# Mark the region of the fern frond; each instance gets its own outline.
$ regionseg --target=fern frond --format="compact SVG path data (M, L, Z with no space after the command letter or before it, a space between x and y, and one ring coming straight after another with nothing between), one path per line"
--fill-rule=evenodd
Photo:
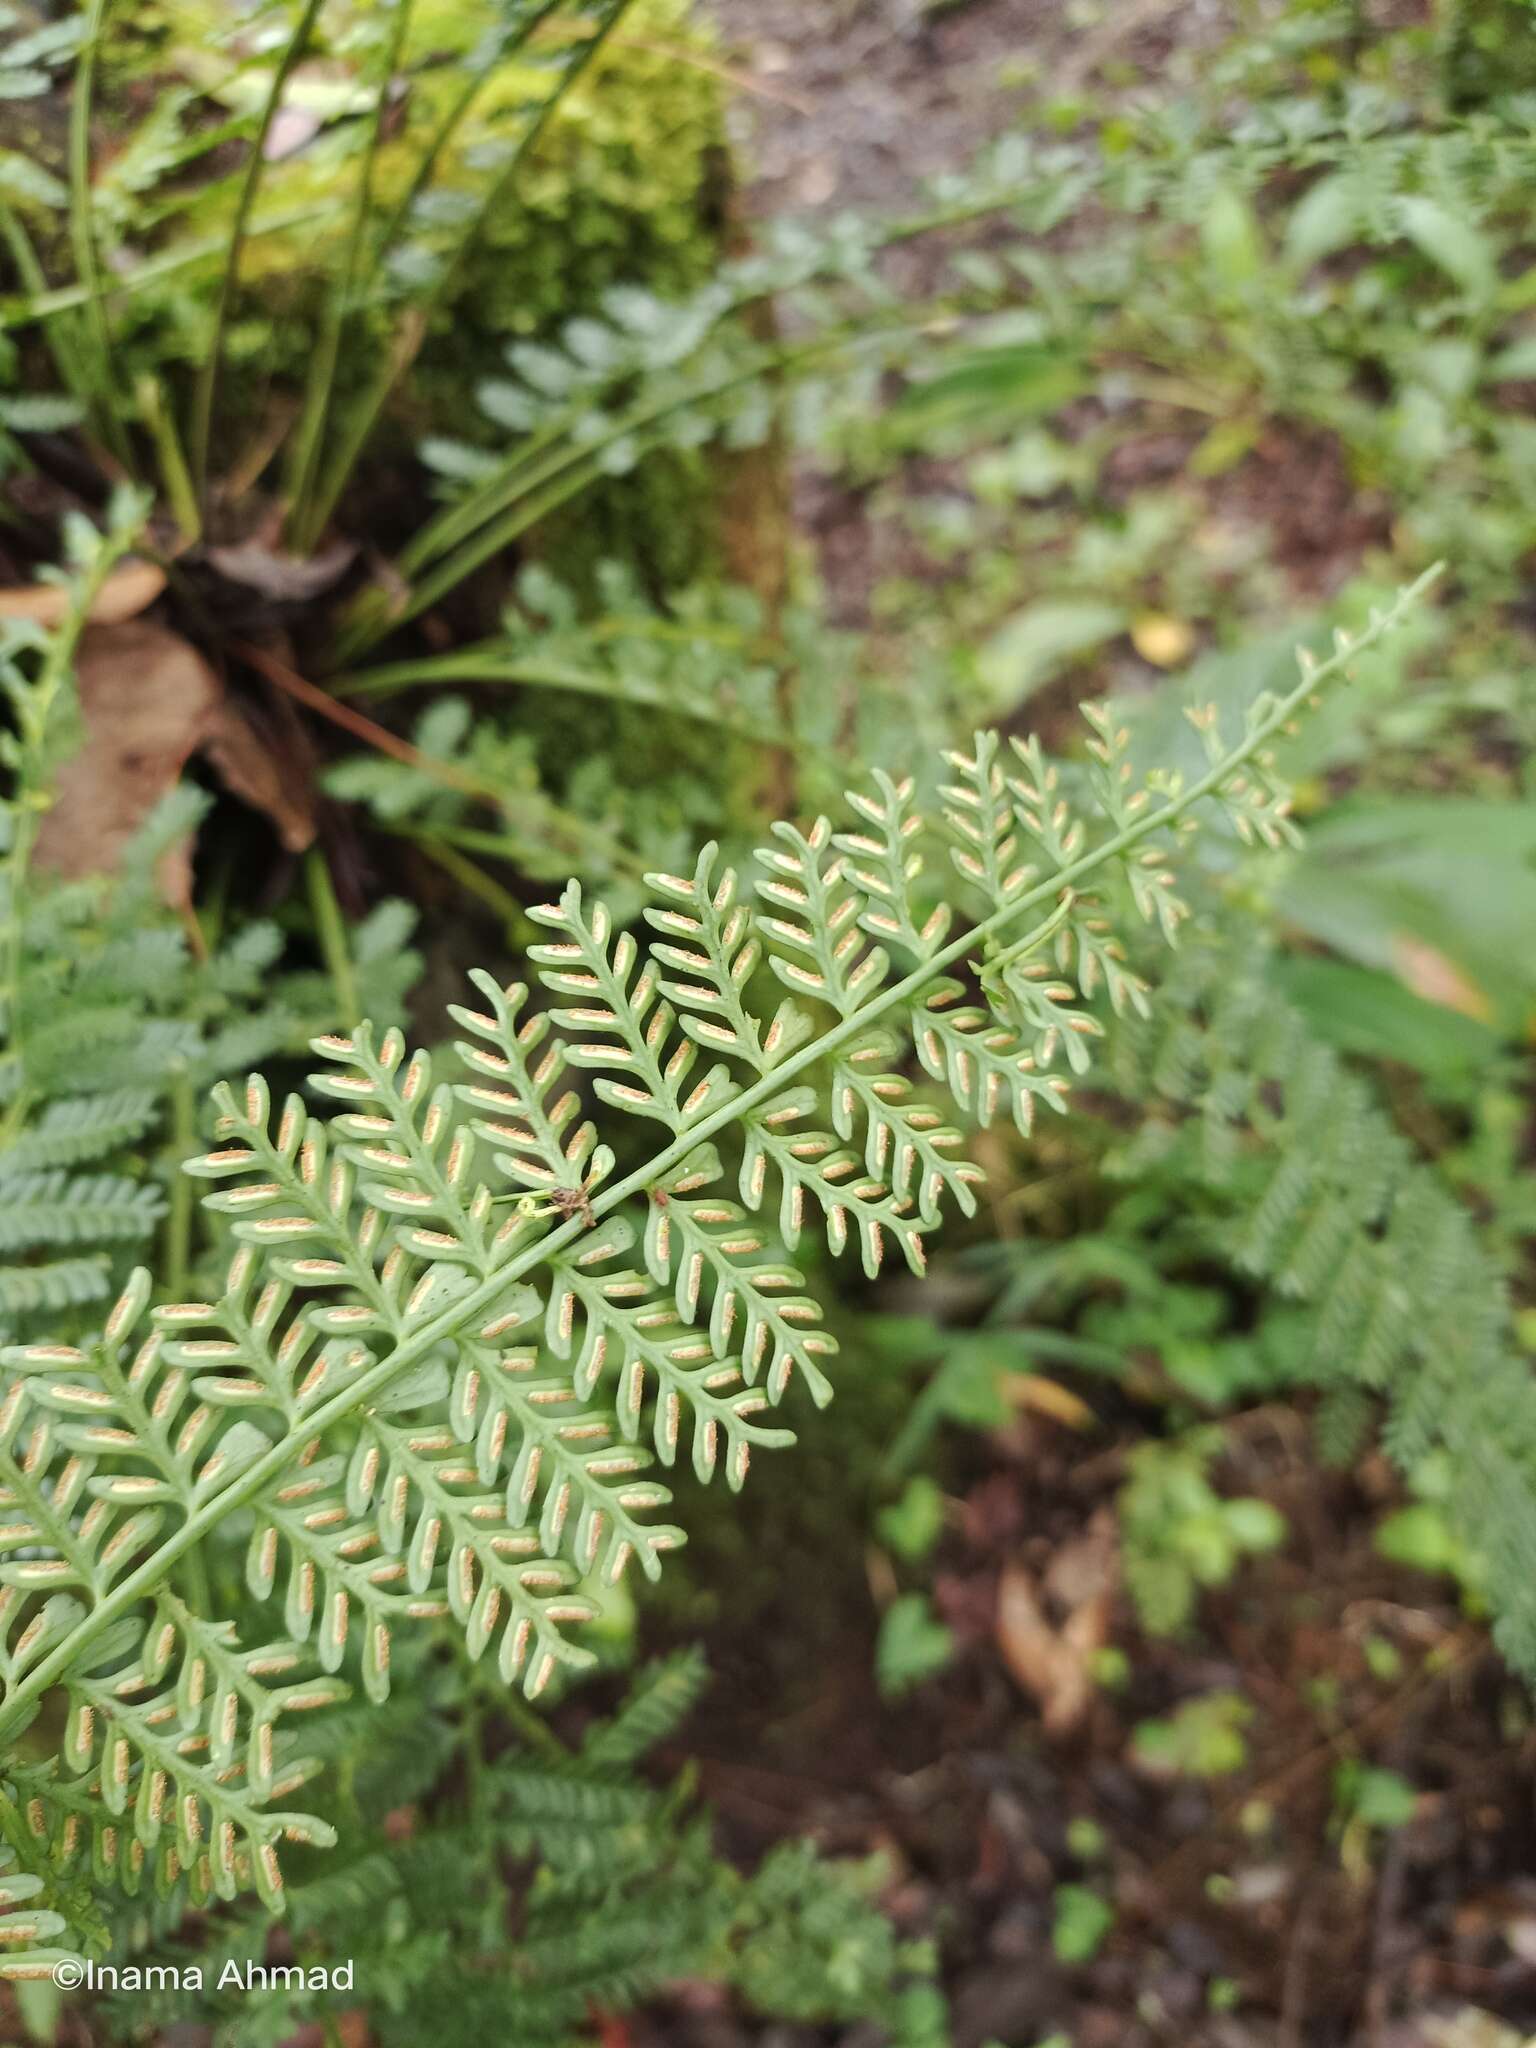
M42 1314L57 1315L71 1309L96 1304L110 1297L113 1286L110 1258L104 1253L49 1261L28 1266L0 1269L0 1313L8 1328Z
M581 1760L587 1767L618 1771L636 1764L662 1742L671 1738L692 1710L704 1688L708 1674L702 1653L694 1646L675 1653L641 1670L620 1708L610 1719L598 1723L582 1743Z
M588 1656L569 1631L592 1611L578 1577L655 1569L682 1532L652 1518L668 1495L645 1471L689 1448L696 1473L742 1483L752 1451L790 1440L764 1419L797 1368L821 1398L832 1348L800 1279L759 1217L775 1190L784 1252L816 1216L834 1254L855 1241L872 1276L893 1244L916 1272L944 1202L966 1209L976 1172L954 1156L959 1133L909 1087L911 1053L975 1121L1065 1091L1054 1066L1081 1038L1077 996L1043 955L1108 873L1166 842L1206 799L1224 801L1307 697L1400 618L1411 591L1364 638L1261 712L1198 781L1088 798L1077 833L1030 879L1016 853L1030 827L986 734L961 766L952 839L972 920L950 935L912 892L927 868L903 819L875 850L841 848L828 822L777 829L755 907L708 850L690 878L658 877L654 954L573 886L533 915L549 935L530 952L553 1009L477 976L487 1010L460 1011L473 1078L457 1094L394 1032L318 1040L315 1090L340 1106L324 1119L296 1096L275 1107L262 1080L216 1089L217 1145L190 1169L216 1184L205 1202L228 1219L236 1250L219 1300L161 1307L131 1361L125 1347L147 1304L147 1279L128 1290L97 1344L9 1349L0 1466L13 1554L0 1569L0 1728L16 1729L58 1683L99 1717L105 1769L82 1735L72 1750L112 1815L131 1813L142 1854L172 1854L217 1891L248 1874L276 1897L275 1840L317 1828L271 1806L280 1786L215 1742L201 1704L186 1742L174 1742L131 1703L162 1671L143 1647L169 1611L176 1562L242 1509L253 1519L247 1577L258 1601L283 1590L283 1638L333 1675L355 1654L371 1697L388 1689L391 1632L413 1617L451 1615L470 1649L531 1695ZM205 1632L196 1644L237 1732L265 1711L234 1683L240 1651ZM902 793L881 783L860 814L888 834ZM581 1078L613 1123L610 1144L584 1110ZM161 1816L158 1773L177 1795L173 1830ZM867 895L856 874L867 858L882 886ZM970 961L981 1000L955 975ZM175 1640L192 1642L192 1601Z
M151 1126L158 1110L155 1095L148 1089L126 1089L99 1095L64 1097L47 1104L32 1122L10 1145L0 1152L0 1201L6 1200L9 1186L21 1178L100 1159L135 1144Z
M1536 1614L1529 1595L1536 1558L1536 1409L1528 1363L1514 1347L1507 1286L1467 1210L1433 1165L1418 1158L1370 1090L1276 993L1257 958L1205 947L1171 977L1150 1020L1134 1020L1117 1038L1115 1069L1127 1095L1173 1113L1150 1125L1122 1162L1130 1172L1144 1148L1162 1177L1216 1208L1210 1228L1217 1249L1310 1311L1310 1343L1303 1369L1325 1389L1324 1433L1348 1443L1384 1398L1387 1449L1410 1470L1434 1447L1445 1453L1451 1482L1450 1506L1470 1546L1486 1559L1496 1638L1515 1667L1536 1674Z
M62 1345L15 1346L7 1355L12 1374L0 1420L0 1500L7 1511L0 1546L0 1677L13 1690L56 1640L108 1597L164 1524L168 1505L195 1509L267 1442L248 1422L219 1429L213 1408L197 1401L190 1376L167 1361L157 1334L129 1361L124 1340L148 1293L141 1284L121 1301L92 1352ZM240 1651L230 1626L195 1616L162 1584L149 1606L121 1614L66 1676L69 1718L61 1759L64 1770L89 1777L98 1860L115 1861L119 1848L134 1874L157 1849L164 1882L186 1873L195 1897L225 1896L250 1883L275 1898L277 1839L328 1839L329 1830L306 1815L270 1810L270 1801L304 1782L302 1768L274 1780L270 1728L285 1707L325 1704L339 1695L329 1682L272 1692L263 1681L303 1661L294 1644ZM49 1796L39 1783L43 1832L57 1858L67 1862L82 1847L77 1827L48 1825ZM131 1802L132 1834L121 1831Z
M59 1169L0 1176L0 1255L11 1256L38 1246L144 1240L150 1235L165 1206L160 1189L118 1174L72 1175Z

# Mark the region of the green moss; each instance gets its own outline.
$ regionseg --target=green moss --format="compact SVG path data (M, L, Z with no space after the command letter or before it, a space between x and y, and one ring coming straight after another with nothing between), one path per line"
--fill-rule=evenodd
M509 343L552 335L617 283L640 283L659 295L686 294L706 279L720 259L724 146L722 89L711 59L712 39L686 0L640 0L561 104L494 215L483 224L399 394L382 443L386 458L429 431L497 442L498 430L478 415L468 396L480 379L503 372ZM264 171L257 211L263 217L313 212L304 225L251 238L241 258L242 289L226 341L222 440L245 443L277 394L301 386L345 246L386 15L380 0L324 9L321 33L290 82L283 118L309 116L319 126ZM248 44L233 35L223 0L155 0L112 23L104 60L97 200L104 239L139 250L229 234L240 187L237 148L185 157L191 138L225 115L253 116L270 86L270 60L251 65ZM708 465L678 460L598 493L599 503L540 542L578 582L601 554L633 559L656 584L696 574L704 561ZM486 10L470 0L414 0L403 65L407 82L373 172L375 203L388 210L408 192L426 142L461 94L467 65L486 31ZM551 86L550 47L541 41L487 77L437 167L428 194L440 221L474 209ZM124 369L187 383L208 349L219 266L212 261L123 300L114 311ZM354 328L338 371L338 396L362 388L391 342L394 316L381 308L367 336Z
M506 342L550 333L616 282L640 281L660 293L685 292L706 278L720 253L715 199L724 150L720 85L709 65L710 37L691 17L689 0L641 0L580 81L568 92L495 217L485 224L422 356L412 393L446 401L443 383L452 376L453 426L463 431L463 380L498 365ZM242 343L252 358L265 352L267 370L301 367L326 281L342 258L368 92L353 81L374 63L378 7L363 0L305 60L289 96L324 122L296 153L269 165L262 179L260 210L279 214L314 206L320 219L252 241L245 250ZM381 148L374 175L375 199L387 209L409 189L425 141L461 90L465 61L486 28L484 10L459 0L419 0L412 13L406 64L409 83L396 133ZM509 59L484 84L431 181L433 207L472 206L550 84L547 62ZM160 0L157 41L191 74L197 62L184 53L223 47L228 13L218 0ZM223 63L188 81L236 113L252 111L268 87L266 67L226 75ZM211 179L184 214L187 232L214 236L229 226L236 199L235 179ZM141 20L119 54L120 104L130 104L154 66ZM195 296L210 297L215 279L204 273ZM281 292L282 322L273 319L272 288Z
M725 161L720 87L714 75L686 59L706 55L709 38L690 18L689 0L642 0L626 30L565 102L518 184L517 202L486 227L449 314L423 353L416 393L429 417L463 433L463 379L498 371L507 341L545 335L596 303L610 285L639 280L661 295L684 294L703 283L720 259L719 197ZM578 588L589 584L596 563L608 557L632 562L655 589L692 580L707 566L715 498L712 466L695 456L669 455L649 460L636 474L604 485L544 529L540 549ZM486 96L486 123L526 100L531 80L518 66ZM462 163L449 179L467 189Z
M570 93L519 182L517 204L489 225L456 301L459 313L497 337L534 335L592 304L605 286L639 277L659 293L683 292L705 281L719 254L713 197L719 176L723 143L719 84L690 58L707 57L708 38L690 19L686 0L645 0L585 79ZM542 91L542 84L520 67L510 67L486 97L485 125ZM462 162L449 181L464 178Z

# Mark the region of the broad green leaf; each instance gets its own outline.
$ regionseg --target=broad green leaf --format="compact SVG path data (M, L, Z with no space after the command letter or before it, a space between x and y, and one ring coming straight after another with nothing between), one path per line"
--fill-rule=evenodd
M1259 275L1266 259L1259 224L1248 199L1233 184L1220 186L1211 196L1200 223L1201 246L1210 272L1223 285L1233 289L1247 284Z
M1522 1030L1536 987L1536 956L1529 941L1536 928L1536 804L1453 798L1364 799L1340 806L1313 822L1304 852L1279 880L1278 907L1290 922L1358 964L1390 973L1420 995L1476 1019L1484 1007L1494 1028L1512 1034Z
M1314 1032L1341 1050L1368 1058L1395 1061L1442 1083L1471 1082L1498 1052L1498 1036L1487 1024L1419 996L1391 974L1313 955L1277 960L1273 974L1284 996L1306 1015Z
M953 1655L954 1641L951 1631L934 1617L925 1594L909 1593L896 1598L882 1618L876 1650L876 1674L881 1694L889 1699L898 1698L941 1670Z
M1351 173L1340 171L1324 176L1309 188L1292 212L1285 243L1286 258L1295 270L1303 270L1347 245L1358 233L1361 213L1357 182Z
M1475 300L1491 298L1498 286L1498 270L1494 251L1486 235L1473 222L1458 216L1425 194L1411 194L1399 200L1399 219L1404 233L1422 253Z
M1490 382L1524 380L1536 378L1536 335L1526 335L1489 359L1485 367L1484 380Z
M889 411L887 428L901 446L920 445L931 437L955 438L1003 433L1026 419L1057 408L1082 390L1086 376L1077 354L1059 345L1022 343L1007 346L980 348L961 354L946 367L910 387Z
M995 632L976 657L977 672L987 688L989 707L999 714L1013 708L1070 665L1125 630L1128 617L1122 608L1091 599L1040 602L1016 613Z

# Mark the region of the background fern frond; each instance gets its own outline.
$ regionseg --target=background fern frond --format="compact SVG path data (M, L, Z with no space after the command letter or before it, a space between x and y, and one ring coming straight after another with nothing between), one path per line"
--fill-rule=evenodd
M1128 1096L1166 1106L1121 1155L1122 1173L1154 1157L1160 1179L1211 1207L1204 1226L1210 1242L1236 1265L1307 1307L1307 1342L1297 1368L1325 1389L1324 1435L1341 1448L1354 1442L1379 1396L1386 1404L1385 1441L1397 1460L1411 1471L1435 1448L1447 1458L1450 1511L1469 1545L1485 1559L1497 1641L1517 1669L1536 1674L1536 1615L1528 1595L1536 1549L1536 1404L1527 1363L1514 1345L1507 1285L1463 1202L1393 1124L1367 1086L1276 992L1260 952L1206 943L1192 949L1165 985L1151 1019L1129 1019L1117 1032L1111 1071Z

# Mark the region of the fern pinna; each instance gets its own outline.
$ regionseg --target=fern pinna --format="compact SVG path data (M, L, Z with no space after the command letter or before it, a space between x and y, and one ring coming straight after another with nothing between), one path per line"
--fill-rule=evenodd
M1170 863L1202 804L1223 806L1243 835L1278 844L1292 833L1270 743L1413 600L1417 585L1281 699L1261 699L1230 746L1202 715L1210 767L1192 783L1162 772L1135 786L1123 731L1093 711L1092 768L1075 811L1039 747L979 736L929 819L904 781L853 798L854 829L777 827L755 893L707 847L689 877L655 876L649 952L574 886L535 915L549 935L530 955L551 1007L478 974L479 1007L457 1011L470 1080L452 1086L392 1031L318 1040L328 1119L294 1096L275 1108L263 1081L216 1089L218 1146L196 1163L237 1244L221 1299L154 1308L140 1273L93 1344L9 1348L0 1429L5 1555L0 1567L0 1724L11 1743L3 1832L31 1871L60 1873L88 1857L98 1882L181 1884L193 1902L250 1886L280 1904L279 1843L327 1832L295 1804L311 1769L289 1724L338 1697L351 1665L372 1698L388 1692L391 1636L405 1621L445 1616L530 1697L587 1656L572 1632L591 1611L581 1578L655 1573L680 1538L653 1470L684 1454L739 1486L753 1451L789 1441L768 1418L797 1370L824 1402L832 1342L776 1237L790 1250L813 1219L835 1253L854 1243L870 1276L892 1246L915 1273L946 1201L968 1210L977 1173L960 1155L960 1134L912 1083L915 1064L971 1123L1059 1108L1097 1027L1079 999L1103 983L1117 1008L1147 1004L1108 922L1117 895L1171 937L1183 913ZM241 1643L208 1594L199 1546L232 1527L246 1528L249 1589L282 1609L272 1641ZM56 1688L68 1702L60 1753L35 1760L16 1740ZM595 1120L599 1109L654 1136L650 1158L622 1176ZM17 1915L12 1945L40 1930Z

